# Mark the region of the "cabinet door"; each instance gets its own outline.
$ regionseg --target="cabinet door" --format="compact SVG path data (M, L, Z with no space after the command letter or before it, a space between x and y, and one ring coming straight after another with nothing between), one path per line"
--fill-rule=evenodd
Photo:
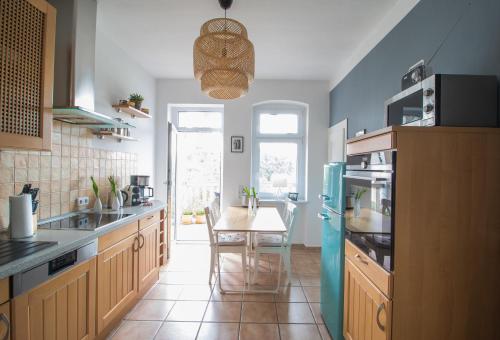
M36 340L68 339L87 340L95 338L95 308L96 260L94 258L77 266L24 294L12 299L12 334L14 340Z
M344 308L344 337L348 340L390 340L391 326L391 301L386 298L367 277L358 270L347 258L345 261Z
M0 339L10 339L10 304L11 303L7 302L1 305L0 306Z
M99 334L111 323L120 317L129 304L136 296L138 292L138 284L137 280L138 272L137 254L138 248L138 241L137 232L97 255L97 333Z
M8 147L39 150L50 150L51 146L52 114L52 104L54 67L56 10L44 0L20 0L16 1L0 1L0 48L1 52L0 57L1 88L0 93L0 147Z
M155 223L139 232L140 245L139 254L139 291L149 287L153 283L158 280L159 274L159 253L160 231L160 223Z

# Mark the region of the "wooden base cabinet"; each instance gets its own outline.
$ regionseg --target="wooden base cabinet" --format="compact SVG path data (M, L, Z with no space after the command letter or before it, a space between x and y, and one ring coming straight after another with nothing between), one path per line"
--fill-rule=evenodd
M156 223L139 231L139 239L140 243L139 250L139 291L142 291L148 288L159 279L159 255L160 233L160 223Z
M29 340L42 339L46 340L59 339L68 339L87 340L95 338L95 300L96 260L94 258L81 264L26 293L17 297L12 300L12 338L16 340Z
M11 303L7 302L0 305L0 339L4 340L11 339L10 335L11 329L10 324L10 304Z
M137 296L138 292L138 244L137 233L134 234L102 252L97 257L97 273L98 277L97 298L97 331L99 335L105 328L122 315L124 311Z
M344 287L344 336L346 340L390 340L391 331L391 301L350 261L346 258L345 262Z

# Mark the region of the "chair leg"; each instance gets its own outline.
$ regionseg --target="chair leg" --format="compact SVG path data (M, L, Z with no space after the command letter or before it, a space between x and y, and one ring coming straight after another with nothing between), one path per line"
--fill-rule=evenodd
M214 257L215 255L215 251L212 246L211 248L210 261L209 284L211 284L212 276L214 275L215 271L215 261Z
M255 283L256 279L257 279L259 266L260 260L260 253L256 250L255 249L254 260L254 272L252 280L252 283Z
M287 273L287 275L289 283L291 283L291 256L290 252L286 252L285 257L285 266Z
M244 247L242 250L242 265L244 281L244 285L246 285L248 281L247 280L247 263L246 254L246 250Z

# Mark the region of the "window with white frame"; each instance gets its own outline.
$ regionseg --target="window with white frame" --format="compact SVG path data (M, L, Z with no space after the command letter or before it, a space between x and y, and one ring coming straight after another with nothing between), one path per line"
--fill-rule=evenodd
M305 163L306 159L305 150L306 125L305 120L305 107L301 105L283 104L265 104L254 106L253 126L252 169L252 184L259 193L259 197L265 199L283 199L290 192L299 193L299 199L305 199Z

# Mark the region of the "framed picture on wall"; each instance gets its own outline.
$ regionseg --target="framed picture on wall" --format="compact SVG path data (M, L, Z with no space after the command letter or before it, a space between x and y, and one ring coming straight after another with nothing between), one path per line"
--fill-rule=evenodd
M236 153L243 153L244 147L244 137L242 136L231 136L231 152Z

